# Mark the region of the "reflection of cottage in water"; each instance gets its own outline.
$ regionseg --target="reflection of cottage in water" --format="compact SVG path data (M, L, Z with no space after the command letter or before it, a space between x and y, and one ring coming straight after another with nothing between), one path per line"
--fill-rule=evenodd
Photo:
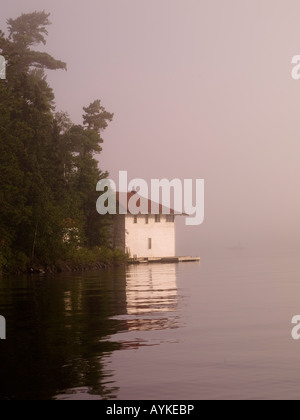
M143 266L141 267L133 267L128 274L126 289L127 314L134 315L140 315L158 313L173 312L177 307L176 265L161 265Z
M168 265L141 265L129 267L127 274L126 289L126 314L116 317L119 320L124 323L124 329L131 331L143 331L169 329L178 328L179 324L177 315L178 297L176 279L176 266L172 264ZM126 342L129 347L133 346L138 347L141 345L154 345L150 343L146 344L142 344L138 338L133 341Z

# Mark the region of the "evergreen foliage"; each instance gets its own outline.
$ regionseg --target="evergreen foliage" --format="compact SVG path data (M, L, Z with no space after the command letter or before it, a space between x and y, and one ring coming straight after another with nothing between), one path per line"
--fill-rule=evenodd
M47 28L49 24L49 14L42 12L35 12L30 14L24 14L14 20L8 19L8 37L0 30L0 54L4 56L7 62L7 80L0 80L0 271L13 272L25 270L36 264L55 264L60 261L81 255L90 251L93 256L97 254L95 250L109 248L109 218L99 216L96 212L95 204L97 199L95 188L98 181L108 176L107 172L100 170L95 155L102 152L102 133L113 118L113 114L107 112L98 99L84 109L83 125L74 125L66 113L55 113L54 94L46 79L45 70L66 70L66 64L46 53L37 51L37 46L46 44Z

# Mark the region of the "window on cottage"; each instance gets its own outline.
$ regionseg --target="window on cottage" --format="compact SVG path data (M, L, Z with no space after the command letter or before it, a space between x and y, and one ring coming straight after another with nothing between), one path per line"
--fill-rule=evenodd
M152 248L152 238L148 238L148 249L151 250Z
M175 216L173 215L166 215L166 222L169 223L174 223L175 221Z
M137 216L134 216L134 224L137 224L138 220Z
M149 224L149 217L147 214L145 217L145 224Z
M161 221L161 217L158 213L158 215L155 215L155 223L160 223Z

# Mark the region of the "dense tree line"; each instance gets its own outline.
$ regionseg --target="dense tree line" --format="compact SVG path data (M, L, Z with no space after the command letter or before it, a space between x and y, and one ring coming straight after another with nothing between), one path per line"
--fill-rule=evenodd
M100 170L95 155L101 153L103 140L101 136L114 115L106 111L98 99L84 109L83 125L74 125L66 113L55 113L54 94L46 79L45 70L65 70L67 65L46 53L37 51L37 45L46 43L47 27L50 23L48 14L42 11L29 14L25 14L14 20L9 18L7 36L0 30L0 54L4 56L7 62L7 80L0 80L0 271L23 271L36 264L54 264L63 259L74 258L85 250L98 249L108 246L108 231L109 219L98 216L95 206L97 198L95 189L97 182L108 174Z

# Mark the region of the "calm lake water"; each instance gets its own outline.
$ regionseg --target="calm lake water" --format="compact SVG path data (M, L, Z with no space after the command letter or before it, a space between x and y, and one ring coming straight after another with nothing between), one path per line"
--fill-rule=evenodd
M0 340L0 399L300 399L300 342L291 339L291 318L300 313L300 259L297 253L249 255L247 250L231 250L212 258L203 258L201 263L188 263L176 265L144 265L73 276L0 278L0 314L7 319L7 340Z

